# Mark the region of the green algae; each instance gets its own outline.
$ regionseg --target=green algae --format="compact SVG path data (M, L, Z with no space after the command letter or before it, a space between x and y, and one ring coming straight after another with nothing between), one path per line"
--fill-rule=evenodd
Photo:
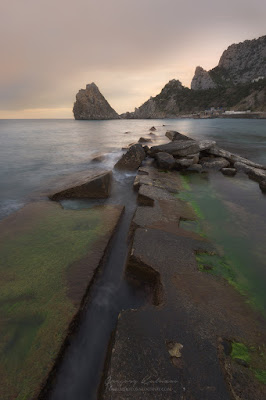
M242 343L238 342L233 342L232 345L231 357L234 359L239 359L244 361L248 363L250 362L250 356L248 347Z
M95 243L108 232L109 227L105 225L105 218L107 209L96 208L82 211L64 211L58 206L53 204L46 209L40 209L32 220L29 213L19 224L17 221L0 227L0 249L1 253L0 270L1 289L0 294L0 312L1 318L0 338L0 348L2 400L11 398L18 399L31 398L35 395L34 391L49 371L65 337L69 324L78 309L68 294L69 284L69 274L74 263L83 258L91 252Z
M245 362L254 375L257 380L262 383L266 385L266 370L258 367L259 366L265 365L265 357L264 353L254 346L250 347L246 346L244 343L238 342L231 342L232 349L230 355L233 360L240 360Z

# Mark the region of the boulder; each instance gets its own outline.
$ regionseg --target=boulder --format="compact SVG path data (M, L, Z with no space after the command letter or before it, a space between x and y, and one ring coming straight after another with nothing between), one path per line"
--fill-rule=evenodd
M220 157L210 158L205 157L200 160L200 163L204 169L211 169L220 170L229 166L230 164L230 162L224 158Z
M214 146L215 144L216 146L216 142L215 141L207 140L203 140L198 142L200 150L201 151L207 150Z
M194 162L193 158L177 158L179 159L175 159L175 164L177 168L186 168L191 166L195 163Z
M186 169L188 170L186 171L195 172L201 172L203 168L202 169L202 165L198 164L194 164Z
M199 162L200 157L200 153L196 153L196 154L187 155L187 157L185 158L192 159L193 159L193 163L196 164Z
M221 171L224 175L229 176L235 176L235 175L237 171L235 168L222 168Z
M266 193L266 180L264 180L260 182L260 185L259 185L262 192Z
M177 140L179 141L174 141L170 143L160 145L151 147L150 152L150 156L155 156L156 153L161 152L165 152L170 154L174 156L175 157L185 157L199 152L199 146L195 141L191 140Z
M132 170L137 170L146 156L146 154L143 148L140 144L136 144L131 146L128 150L120 159L115 165L115 168L122 170L129 170L134 171Z
M165 135L167 137L172 141L181 140L192 140L191 138L187 137L188 136L182 134L177 131L169 130L171 131L167 131Z
M104 161L105 157L105 155L101 154L100 154L96 156L90 161L95 162L100 162Z
M143 137L139 137L141 138L137 141L140 143L152 142L152 140L148 138L148 139Z
M159 168L169 170L173 169L175 165L176 160L175 159L172 155L165 152L160 152L155 155L155 157L156 161Z
M150 131L156 131L156 128L154 126L150 128Z
M59 201L59 200L75 198L75 199L80 198L105 198L109 197L111 191L112 177L112 171L106 171L90 172L86 171L86 172L77 173L68 178L60 185L60 189L53 193L48 196L51 200Z

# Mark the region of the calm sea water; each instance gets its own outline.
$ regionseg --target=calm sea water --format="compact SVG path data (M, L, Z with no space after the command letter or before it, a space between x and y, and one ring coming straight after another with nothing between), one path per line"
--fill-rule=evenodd
M203 120L172 120L127 120L105 121L43 120L0 120L0 218L4 217L38 196L37 193L49 188L51 182L73 172L100 167L111 169L121 154L121 148L137 141L142 136L153 138L154 144L168 140L164 136L167 129L174 129L197 139L214 139L222 147L255 161L266 164L266 120L217 119ZM208 175L208 178L194 178L190 184L208 222L208 235L225 250L226 256L235 262L237 276L260 308L266 307L265 285L266 281L266 196L261 193L258 184L241 175L229 179L219 173ZM92 158L101 153L107 154L104 162L100 164L91 163ZM73 208L80 207L83 203L69 202L65 206ZM149 129L152 125L156 127L155 137L149 134Z

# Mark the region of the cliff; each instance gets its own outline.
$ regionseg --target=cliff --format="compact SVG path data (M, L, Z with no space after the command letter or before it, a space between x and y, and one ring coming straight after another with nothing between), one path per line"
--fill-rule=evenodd
M95 83L87 84L85 91L84 89L80 89L76 96L76 101L74 104L73 110L74 116L76 120L100 120L119 119L120 117L116 112L110 105L101 93Z
M204 90L219 87L227 87L242 84L250 83L255 80L266 78L266 36L261 37L253 40L247 40L243 42L229 46L223 53L220 59L218 66L209 71L205 71L202 67L197 67L191 85L191 89L196 90Z

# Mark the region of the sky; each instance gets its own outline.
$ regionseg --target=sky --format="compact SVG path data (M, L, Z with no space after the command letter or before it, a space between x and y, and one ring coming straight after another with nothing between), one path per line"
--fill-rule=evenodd
M222 53L230 44L266 35L266 0L224 0L219 2L211 0L65 0L0 0L0 118L73 118L72 110L76 93L88 83L95 82L112 107L119 113L130 111L139 106L151 96L157 95L170 79L178 79L189 88L196 66L200 65L207 70L216 66Z

